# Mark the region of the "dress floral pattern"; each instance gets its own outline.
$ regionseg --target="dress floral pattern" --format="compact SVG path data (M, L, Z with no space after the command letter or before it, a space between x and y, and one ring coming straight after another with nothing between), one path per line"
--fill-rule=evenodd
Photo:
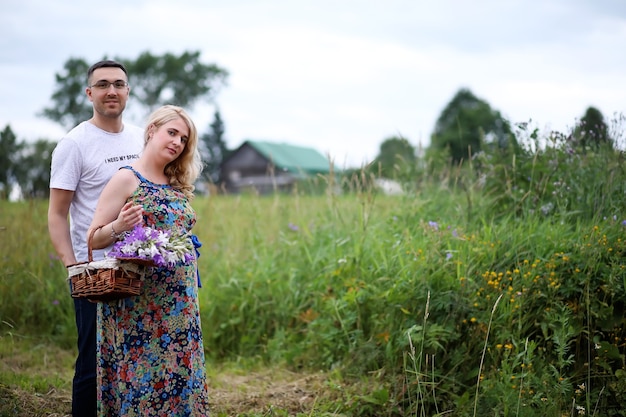
M180 264L173 268L155 268L145 277L141 295L121 300L98 304L97 340L98 386L98 416L143 416L194 417L209 416L208 393L198 299L197 260L187 264ZM185 195L167 185L154 184L130 167L123 167L132 170L140 181L140 185L130 198L134 203L143 205L145 225L157 228L165 228L182 235L191 230L196 220L195 213Z

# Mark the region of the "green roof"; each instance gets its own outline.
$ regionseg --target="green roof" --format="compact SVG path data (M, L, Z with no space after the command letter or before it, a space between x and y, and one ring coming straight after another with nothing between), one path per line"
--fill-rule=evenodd
M329 160L315 149L282 143L273 143L269 142L248 140L247 143L272 162L277 167L285 169L293 173L305 172L309 174L330 172L330 164Z

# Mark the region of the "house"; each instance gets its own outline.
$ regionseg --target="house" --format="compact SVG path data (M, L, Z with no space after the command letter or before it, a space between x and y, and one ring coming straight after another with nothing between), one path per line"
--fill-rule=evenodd
M328 175L331 170L331 164L329 160L315 149L282 143L247 140L229 155L221 164L221 180L223 188L228 192L233 193L252 191L262 194L278 191L290 191L297 181L321 175Z

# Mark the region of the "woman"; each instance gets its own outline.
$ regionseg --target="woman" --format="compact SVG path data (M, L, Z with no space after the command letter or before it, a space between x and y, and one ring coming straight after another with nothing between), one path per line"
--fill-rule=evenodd
M155 267L144 279L141 295L98 305L97 341L98 347L98 411L100 416L209 416L207 384L199 310L196 273L197 261L194 254L192 263L179 263L174 267ZM168 105L158 109L150 116L144 136L144 150L140 158L130 166L123 167L114 175L101 194L88 235L95 228L91 246L95 249L109 247L125 232L138 225L167 230L178 237L189 233L197 219L189 201L193 198L194 183L202 168L197 148L198 136L194 123L182 108Z

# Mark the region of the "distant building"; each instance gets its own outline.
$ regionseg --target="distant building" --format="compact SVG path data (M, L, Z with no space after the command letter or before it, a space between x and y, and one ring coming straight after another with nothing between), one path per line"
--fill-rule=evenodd
M317 176L318 174L325 175L330 174L331 164L329 160L315 149L287 144L248 140L230 154L221 164L221 182L226 191L230 193L239 193L247 191L252 191L262 194L270 193L276 191L290 191L296 182Z
M400 183L394 180L383 178L377 178L374 180L374 184L378 190L382 191L385 195L403 195L404 191Z

